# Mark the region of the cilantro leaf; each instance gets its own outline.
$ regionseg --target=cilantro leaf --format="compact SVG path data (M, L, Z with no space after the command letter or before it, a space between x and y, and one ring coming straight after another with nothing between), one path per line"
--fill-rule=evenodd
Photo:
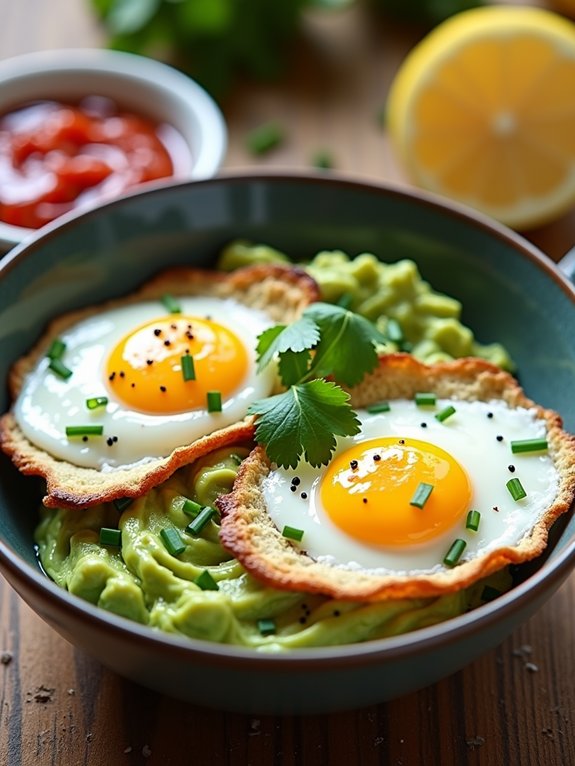
M315 354L310 372L316 377L332 376L338 381L346 385L353 386L360 382L364 375L377 367L378 355L375 347L376 343L385 344L386 338L373 323L360 315L339 306L318 302L307 308L304 315L312 319L320 329L320 339L315 349Z
M333 382L316 379L303 384L293 385L284 393L258 401L250 406L249 412L258 416L255 435L258 442L264 444L270 460L281 466L295 468L301 456L314 467L329 463L336 444L335 435L353 435L360 431L359 421L349 403L349 395Z
M282 325L277 325L266 330L258 336L258 343L256 349L258 357L258 370L262 369L269 364L275 355L290 351L299 352L310 349L319 341L320 331L315 321L304 313L299 319L288 326Z
M308 371L311 355L310 350L304 350L299 352L285 352L280 355L278 368L281 380L286 387L296 384L304 379Z

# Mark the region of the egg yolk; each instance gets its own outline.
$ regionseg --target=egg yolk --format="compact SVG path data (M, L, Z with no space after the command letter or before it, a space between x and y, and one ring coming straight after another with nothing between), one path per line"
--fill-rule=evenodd
M115 397L134 410L151 414L173 414L206 407L207 392L218 391L223 399L237 389L245 379L248 368L247 352L241 340L228 328L209 319L180 315L172 315L142 325L121 339L108 358L106 367L107 385ZM193 379L185 379L187 364L181 360L185 355L193 358Z
M320 499L325 512L339 529L357 540L379 546L403 546L423 543L441 535L456 524L469 508L472 492L470 481L464 469L451 455L433 444L419 440L384 437L366 441L347 450L332 460L319 486ZM421 482L434 487L422 508L410 504Z

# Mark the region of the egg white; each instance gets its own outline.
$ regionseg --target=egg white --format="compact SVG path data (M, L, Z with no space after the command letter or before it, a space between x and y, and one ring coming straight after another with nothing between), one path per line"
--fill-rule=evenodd
M190 444L202 436L244 419L249 404L269 394L273 385L273 368L256 375L255 349L257 336L273 323L265 313L248 307L234 300L208 297L177 298L183 313L193 316L209 316L215 321L230 328L242 341L248 354L249 371L241 387L232 396L224 398L221 412L208 413L206 409L196 409L176 414L148 414L132 410L115 398L106 385L106 361L110 352L121 339L139 325L166 315L160 301L148 301L121 307L95 314L71 327L60 336L66 345L65 364L74 373L65 381L48 369L49 360L44 357L27 377L15 404L15 418L28 440L53 456L79 466L107 471L168 455L177 447ZM65 430L68 425L103 424L105 434L101 437L90 437L85 443L80 439L66 437ZM110 399L105 409L87 410L86 399L104 395ZM117 441L111 446L107 445L106 436L117 436Z
M543 452L512 454L510 441L545 437L545 426L533 410L509 407L501 401L487 402L438 400L434 408L416 406L415 401L392 401L390 411L373 415L361 410L357 413L363 427L357 436L338 439L336 455L353 445L372 438L386 436L427 441L444 449L467 471L472 487L472 496L469 508L482 513L478 532L465 529L466 513L451 529L429 542L400 548L366 545L343 532L333 523L322 506L319 491L323 471L302 461L295 470L274 467L262 485L268 513L280 531L287 525L305 531L299 547L315 560L341 568L399 575L434 573L445 569L443 560L453 540L459 537L468 543L460 562L480 557L498 548L515 545L531 531L558 493L559 476L548 453ZM505 484L513 477L519 478L527 494L525 499L514 501ZM450 404L455 406L457 413L440 423L433 415ZM294 477L300 479L296 491L291 490Z

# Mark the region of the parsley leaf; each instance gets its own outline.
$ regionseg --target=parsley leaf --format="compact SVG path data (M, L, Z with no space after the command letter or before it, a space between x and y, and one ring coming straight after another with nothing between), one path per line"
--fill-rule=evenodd
M280 355L278 368L281 380L286 387L296 384L304 379L308 370L311 357L311 353L308 349L300 352L286 352Z
M258 361L258 371L268 365L276 354L281 354L289 351L300 352L313 347L320 340L320 332L316 323L304 313L300 318L289 326L279 325L269 328L259 335L256 349Z
M266 330L258 337L257 354L259 371L278 357L278 371L283 384L287 389L284 393L257 401L248 408L248 413L256 415L256 440L265 447L270 459L281 466L295 468L301 457L314 466L328 463L336 446L335 436L353 435L359 432L359 422L349 402L349 396L336 382L324 380L328 375L349 386L359 383L365 374L373 370L378 362L376 343L385 343L385 338L370 321L340 306L318 302L306 308L301 317L290 325L277 325Z
M315 321L320 329L320 340L315 349L315 354L311 370L316 377L332 376L339 382L352 386L360 382L366 373L371 371L377 366L378 356L375 343L385 344L386 339L373 323L358 314L341 307L323 303L316 303L306 309L304 315Z
M281 466L295 468L301 456L314 467L328 463L336 445L335 435L352 435L359 432L360 424L349 402L349 395L333 382L316 379L303 384L293 385L284 393L256 402L249 407L249 413L258 415L256 430L256 441L265 444L269 459Z

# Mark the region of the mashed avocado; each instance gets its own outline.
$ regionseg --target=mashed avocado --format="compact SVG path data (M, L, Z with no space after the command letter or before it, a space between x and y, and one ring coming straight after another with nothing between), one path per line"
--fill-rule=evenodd
M354 311L370 319L389 340L383 351L408 351L423 362L432 363L468 356L483 358L510 372L514 369L514 364L504 347L499 343L481 344L476 341L473 332L460 322L462 304L455 299L434 291L430 285L422 279L415 263L409 259L388 264L381 262L374 254L364 253L352 259L343 251L319 252L304 268L319 284L322 299L327 302L344 303ZM231 242L222 252L218 267L226 271L257 263L286 262L288 257L267 245L256 245L241 241Z
M217 515L213 516L196 536L186 529L198 512L191 500L203 507L210 507L219 494L230 490L239 465L248 449L221 449L174 474L171 478L120 512L112 502L84 510L42 509L42 519L36 534L40 561L47 574L60 586L95 605L132 620L170 633L275 652L303 647L345 644L400 634L449 619L483 603L512 585L506 570L461 592L435 598L375 603L354 603L265 587L247 573L219 544ZM100 544L101 528L121 529L121 545ZM181 541L182 552L169 552L163 530L174 530Z

